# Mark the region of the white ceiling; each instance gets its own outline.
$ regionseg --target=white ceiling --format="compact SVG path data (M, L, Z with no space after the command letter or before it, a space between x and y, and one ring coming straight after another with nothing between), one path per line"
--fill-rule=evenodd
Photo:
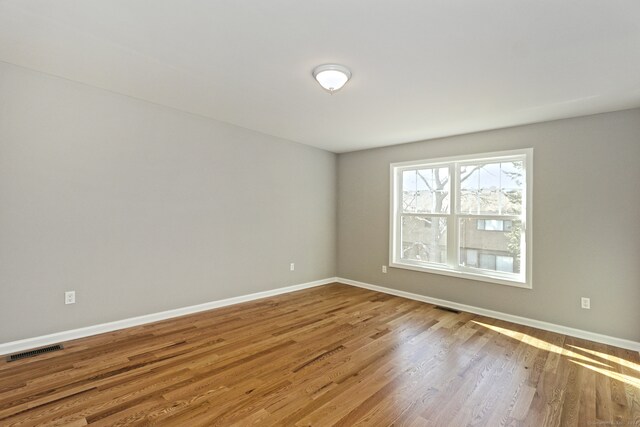
M341 152L640 106L640 0L268 0L0 0L0 60L321 148ZM329 62L341 63L352 69L353 77L341 92L329 96L310 76L315 65Z

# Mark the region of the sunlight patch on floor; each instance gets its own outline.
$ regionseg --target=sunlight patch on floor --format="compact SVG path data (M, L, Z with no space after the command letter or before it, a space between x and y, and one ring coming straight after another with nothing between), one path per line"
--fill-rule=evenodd
M568 346L579 350L593 355L605 360L607 360L634 370L640 373L640 365L626 360L619 357L597 351L576 346L572 345L568 345Z
M616 372L612 365L623 366L640 372L640 366L634 363L612 355L572 345L567 345L581 352L585 352L594 356L593 358L575 352L569 349L563 348L556 345L524 333L492 325L477 321L472 322L496 332L500 334L505 335L545 351L553 352L572 359L571 362L606 376L610 378L624 383L640 389L640 379L633 376ZM594 359L596 357L612 363L609 365Z
M574 360L569 361L591 370L606 376L610 378L630 385L639 389L640 389L640 379L627 375L590 365Z
M603 366L607 368L611 368L611 366L588 357L540 339L524 333L484 323L477 321L473 321L474 323L499 333L533 346L542 350L553 352L564 356Z

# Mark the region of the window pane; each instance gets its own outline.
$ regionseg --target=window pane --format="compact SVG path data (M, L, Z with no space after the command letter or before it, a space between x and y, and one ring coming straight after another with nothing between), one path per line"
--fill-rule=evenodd
M479 255L479 268L491 270L495 270L496 268L496 257L494 254L490 254L482 252Z
M449 168L425 168L403 171L402 179L403 189L403 212L410 213L449 213L450 197L450 189Z
M522 210L522 198L525 178L523 161L509 162L481 163L462 165L459 170L460 188L459 212L469 214L520 214Z
M524 180L525 176L524 171L524 165L523 161L515 161L511 162L505 162L501 163L501 188L517 188L521 189L524 188Z
M479 208L479 196L477 191L473 190L465 189L460 190L460 199L458 203L459 204L458 208L459 212L464 213L470 213L474 214L478 212Z
M402 249L401 258L405 260L419 261L437 263L446 263L447 259L447 223L446 218L404 215L402 218L401 234L402 238Z
M484 230L489 231L503 231L504 226L504 222L501 220L485 220L485 226Z
M417 207L417 182L416 173L415 169L410 171L403 171L402 174L403 198L403 212L415 212Z
M502 189L502 213L512 215L518 215L522 213L522 198L523 194L522 190L518 189Z
M524 161L515 161L513 162L505 162L501 163L501 190L502 196L501 207L502 213L511 214L520 214L522 211L522 199L525 182Z
M513 271L513 264L514 258L511 256L496 256L496 270L499 271L512 273Z
M520 261L521 243L524 238L521 221L507 220L465 218L459 219L460 251L460 265L467 267L520 274Z
M464 261L463 264L468 266L477 267L478 265L478 251L473 249L467 249L463 252L464 255L464 259L466 260L466 264Z

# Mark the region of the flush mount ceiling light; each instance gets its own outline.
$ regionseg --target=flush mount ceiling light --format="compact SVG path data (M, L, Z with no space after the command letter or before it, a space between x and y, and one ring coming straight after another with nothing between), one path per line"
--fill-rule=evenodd
M351 73L349 69L344 66L336 64L325 64L316 67L313 71L313 76L324 89L332 93L342 88L351 77Z

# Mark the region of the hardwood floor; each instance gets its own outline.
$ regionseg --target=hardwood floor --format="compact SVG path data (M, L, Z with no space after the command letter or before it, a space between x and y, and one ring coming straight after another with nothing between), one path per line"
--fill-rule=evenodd
M287 426L326 426L330 425L477 426L613 426L640 425L640 358L638 353L475 315L443 311L431 305L343 285L334 284L65 343L65 350L13 362L0 362L0 426L62 425L73 426L93 425L100 426L135 425L220 426L272 425Z

